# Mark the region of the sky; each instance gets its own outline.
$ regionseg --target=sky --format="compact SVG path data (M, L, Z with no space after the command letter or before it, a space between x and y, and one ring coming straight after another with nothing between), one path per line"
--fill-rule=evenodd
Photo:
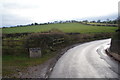
M110 19L115 19L117 17L118 11L118 4L119 0L0 0L0 20L1 18L0 26L10 26L21 25L35 23L35 22L40 23L50 22L54 21L65 20L86 20L84 19L93 20L100 19L105 20L109 18Z

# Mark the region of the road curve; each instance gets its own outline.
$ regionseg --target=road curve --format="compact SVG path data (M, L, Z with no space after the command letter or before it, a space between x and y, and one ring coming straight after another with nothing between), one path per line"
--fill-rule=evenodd
M53 69L52 74L51 72L50 78L117 78L119 77L118 72L119 74L118 67L119 63L116 61L112 59L108 56L106 55L104 49L105 51L105 48L109 47L109 45L111 41L111 39L107 39L103 40L99 40L86 43L82 44L71 49L66 52L58 61Z

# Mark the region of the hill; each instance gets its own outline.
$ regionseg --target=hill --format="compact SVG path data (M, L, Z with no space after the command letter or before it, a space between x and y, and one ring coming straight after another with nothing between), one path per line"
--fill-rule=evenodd
M113 32L118 28L116 27L101 26L94 26L86 25L78 23L62 23L60 24L59 22L58 24L54 24L40 25L33 25L29 26L17 27L4 28L2 29L3 33L24 33L29 32L27 33L34 32L42 32L47 31L54 28L58 29L64 32L71 32L86 33L92 33L107 32Z

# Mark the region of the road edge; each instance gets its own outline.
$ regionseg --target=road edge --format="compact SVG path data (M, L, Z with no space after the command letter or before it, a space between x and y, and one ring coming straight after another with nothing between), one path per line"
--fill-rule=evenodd
M111 57L115 60L119 62L120 62L120 55L116 53L111 52L109 48L108 47L105 51L107 55Z
M54 67L57 62L61 57L62 56L70 49L79 45L84 44L82 43L77 43L79 44L75 44L62 49L61 50L57 52L57 54L51 62L47 71L45 75L45 79L49 79L49 78L51 74L51 72L52 72Z

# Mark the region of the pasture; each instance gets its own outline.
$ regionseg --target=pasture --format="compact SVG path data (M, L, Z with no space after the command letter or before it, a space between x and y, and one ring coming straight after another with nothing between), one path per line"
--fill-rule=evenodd
M58 24L54 24L42 25L33 25L29 26L17 27L3 28L2 31L4 33L24 33L39 32L43 32L48 31L55 28L56 29L58 29L64 32L69 32L67 33L72 32L75 33L73 32L82 33L94 33L109 32L113 32L118 28L116 27L102 26L94 26L86 25L78 23L62 23L60 24L59 22Z

